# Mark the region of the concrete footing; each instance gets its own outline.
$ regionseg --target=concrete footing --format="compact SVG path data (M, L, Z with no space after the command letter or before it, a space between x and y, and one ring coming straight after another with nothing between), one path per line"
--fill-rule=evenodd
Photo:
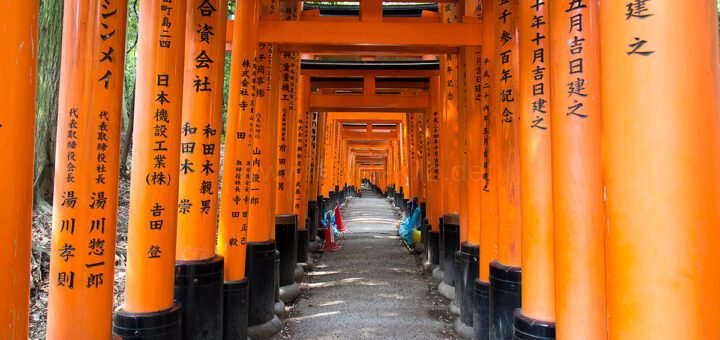
M283 303L290 303L296 300L299 296L301 292L299 286L295 281L292 284L284 286L279 287L279 297ZM284 313L284 304L282 307Z
M295 268L294 275L294 279L296 283L298 283L302 282L304 275L304 269L301 264L297 263Z
M259 325L252 326L248 327L248 337L254 340L258 340L267 339L271 337L280 332L282 325L280 319L275 315L271 320Z
M454 314L460 316L461 314L461 308L457 301L457 299L454 299L449 305L449 310ZM456 293L455 295L457 295Z
M308 272L312 270L314 265L314 261L309 255L308 258L306 262L302 263L298 263L303 269L306 272Z
M453 328L457 336L462 339L468 339L466 340L472 339L473 335L473 327L467 325L462 322L462 318L459 317L454 321Z
M427 261L423 263L423 266L427 273L433 273L434 269L438 266L428 261Z
M456 292L455 291L455 287L449 285L443 281L441 282L440 282L438 286L438 290L442 296L443 295L446 298L450 300L454 300ZM459 307L458 309L458 313L455 314L459 314Z
M287 313L285 309L285 304L281 299L280 301L276 301L273 307L274 314L278 317L282 317L283 318L287 316Z
M444 273L442 269L438 266L437 266L433 269L432 274L432 278L434 283L437 284L441 283L443 281Z
M322 244L322 240L317 236L316 235L315 240L310 240L308 250L311 252L316 252L320 249Z

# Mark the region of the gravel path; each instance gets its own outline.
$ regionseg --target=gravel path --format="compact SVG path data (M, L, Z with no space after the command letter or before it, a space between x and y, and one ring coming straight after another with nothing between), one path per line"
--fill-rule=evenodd
M452 318L447 308L448 300L440 296L432 286L430 278L421 268L415 256L411 255L397 235L396 226L398 220L392 207L383 199L378 198L372 191L363 191L363 198L354 199L341 211L345 225L351 232L339 236L338 243L344 247L341 251L316 255L316 266L301 285L303 293L295 305L291 306L288 319L284 320L283 332L276 338L315 339L356 339L360 338L385 339L435 339L452 338L453 333L450 324Z

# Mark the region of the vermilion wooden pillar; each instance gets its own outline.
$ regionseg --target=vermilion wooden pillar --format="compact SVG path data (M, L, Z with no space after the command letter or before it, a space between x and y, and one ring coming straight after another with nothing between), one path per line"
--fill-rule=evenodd
M409 166L409 139L408 128L409 122L408 115L406 112L403 116L402 122L398 134L398 148L400 184L403 188L405 198L412 200L412 189L410 185Z
M429 92L430 98L430 107L426 112L425 119L426 117L426 155L427 171L426 175L427 181L427 214L430 227L428 233L428 262L424 265L427 270L432 271L440 264L439 249L440 245L439 228L439 223L442 212L443 201L442 186L440 179L440 172L441 152L440 148L441 124L441 107L440 76L432 76L430 80Z
M498 195L497 191L498 183L498 169L497 162L499 154L499 138L501 122L501 114L494 109L499 105L495 102L496 90L495 64L497 60L495 49L495 18L493 0L481 0L481 14L483 25L483 45L481 49L481 101L483 120L482 138L483 160L482 189L480 197L480 234L479 279L475 281L474 290L475 307L473 325L473 334L476 339L489 339L489 277L490 263L497 259L498 249Z
M329 192L333 190L334 186L332 182L332 145L334 130L334 125L329 113L324 113L323 118L323 146L322 151L319 157L321 161L321 179L322 194L329 196Z
M440 80L442 113L440 146L442 150L440 175L441 175L443 198L443 221L440 227L440 243L441 265L443 277L438 287L439 292L448 299L455 300L456 293L456 253L460 248L460 194L459 185L462 174L460 159L459 129L460 119L458 81L458 55L449 53L440 56ZM458 23L458 4L448 3L441 6L441 15L443 23ZM455 312L459 312L456 301L452 301L450 308Z
M49 338L70 338L81 333L89 338L106 337L111 333L112 317L119 164L118 157L120 144L126 14L126 1L110 1L103 6L82 1L65 1L64 6L62 59L58 111L53 219L47 334ZM168 271L168 281L172 291L172 271ZM23 44L32 44L31 39ZM2 129L12 129L3 125Z
M271 146L275 149L277 155L274 159L276 184L274 190L276 196L274 210L275 217L273 237L276 241L276 247L279 252L279 298L285 302L290 302L296 299L300 292L295 279L296 270L302 273L302 268L297 266L297 256L298 216L293 210L296 178L295 163L302 155L297 156L298 106L297 96L299 65L296 53L288 51L281 51L277 54L279 59L277 72L273 72L273 86L277 86L277 117L275 125L276 131L275 143ZM297 18L297 3L283 3L281 13L283 18L291 21L293 16Z
M498 209L498 196L497 192L498 182L497 173L498 169L497 162L499 154L500 114L494 114L494 109L497 105L494 99L496 95L495 86L495 64L497 60L495 55L494 36L495 28L493 15L495 11L491 0L482 0L483 38L484 44L481 50L482 64L481 68L482 76L482 89L481 94L482 98L483 128L483 155L483 183L481 195L480 262L480 279L487 282L489 270L488 264L497 257Z
M522 310L515 310L514 335L519 336L530 334L536 336L554 336L554 326L555 314L553 254L553 204L551 158L551 112L547 107L550 97L550 57L548 34L548 5L531 0L521 0L519 6L519 51L520 65L518 94L514 99L519 101L520 161L520 190L522 222Z
M495 83L495 101L500 117L499 143L498 176L498 204L499 212L498 259L500 263L512 266L520 266L520 236L521 222L519 176L519 115L518 104L519 58L517 28L517 15L519 8L517 2L505 1L495 4L495 48L496 56Z
M262 334L273 334L278 332L280 328L279 320L274 313L274 308L278 276L276 264L275 219L276 182L276 144L278 109L278 75L279 57L275 46L261 43L258 48L256 77L254 99L255 103L251 118L250 126L253 137L250 184L248 228L248 240L246 270L250 285L248 334L251 338L258 337ZM266 333L265 328L273 329Z
M292 215L295 189L295 172L297 133L300 127L298 121L299 117L297 91L299 64L298 54L290 51L280 51L279 56L279 66L277 83L279 81L277 130L276 147L277 151L276 164L276 181L277 179L275 210L277 215ZM297 4L282 4L281 9L281 15L284 20L294 20L298 17Z
M474 321L473 316L475 305L474 301L475 281L479 276L479 268L481 209L480 197L483 189L483 153L484 149L483 140L483 114L481 105L482 95L482 56L480 47L464 47L459 54L459 68L458 101L460 105L459 114L459 133L458 137L461 154L460 203L460 241L460 257L456 260L460 261L458 277L460 282L456 282L457 299L460 305L460 317L454 323L455 332L466 338L472 338ZM463 12L462 23L479 22L482 8L480 0L465 1Z
M319 181L318 174L318 168L317 156L319 148L318 142L320 137L319 130L319 114L316 112L309 112L308 120L307 141L307 155L308 155L306 171L307 188L305 192L307 204L307 212L310 219L308 227L307 225L308 232L309 250L312 251L317 245L316 241L317 231L317 227L320 214L319 204L321 199L318 193L318 185ZM306 86L300 86L301 96L307 99L307 95L310 91L309 80ZM303 91L305 91L306 95L302 95Z
M138 64L137 71L131 178L127 254L127 266L124 304L122 309L115 312L113 332L126 338L138 332L147 337L154 329L142 329L143 326L151 327L149 322L137 327L134 321L162 319L161 324L180 327L179 305L175 304L173 298L177 216L179 207L178 196L182 91L186 5L185 0L174 3L172 8L163 5L161 0L145 1L140 4L138 36ZM123 51L123 40L117 51Z
M563 339L578 338L605 339L607 327L605 308L605 271L603 231L603 191L601 161L601 121L599 85L600 78L597 16L598 0L568 2L552 2L548 4L549 16L550 63L552 94L550 105L552 132L552 153L555 277L557 337Z
M711 339L720 337L720 324L716 321L720 311L720 268L717 263L720 256L720 185L718 176L720 172L718 35L716 1L662 1L624 4L603 2L599 10L601 58L600 62L602 91L603 165L607 202L606 241L608 339L646 338L665 339Z
M38 10L38 2L7 2L0 4L0 11L8 18L0 27L3 38L0 42L0 48L4 51L0 59L0 70L7 78L0 86L0 90L3 106L0 112L0 144L8 146L12 146L14 150L0 153L0 163L7 165L0 168L0 178L5 179L5 193L0 200L0 223L3 227L0 233L0 267L0 305L0 338L16 340L28 339L32 206L34 125L36 92L36 78Z
M307 262L307 248L309 225L310 221L305 219L308 217L309 185L310 161L310 143L311 115L309 111L308 100L307 96L310 90L309 77L297 75L299 77L297 89L297 101L298 111L297 122L296 147L293 151L296 155L296 160L292 167L295 178L293 188L293 213L298 215L298 262Z
M227 11L224 3L217 2L212 4L216 11L205 12L200 8L188 9L185 52L185 70L183 86L183 112L181 128L181 146L180 167L179 202L188 207L178 213L177 260L188 261L208 259L214 257L216 245L217 202L219 187L220 146L222 130L222 91L225 51L223 35L227 21L226 16Z
M251 114L251 131L253 138L251 166L250 203L248 242L263 242L274 238L275 183L276 157L275 125L277 112L272 109L277 109L277 104L272 99L272 74L277 71L272 68L277 62L272 59L278 55L273 45L265 44L259 44L257 55L257 73L255 85L254 110Z
M459 214L459 183L460 175L458 133L459 135L458 118L458 54L445 54L440 56L441 81L440 88L442 92L441 106L442 110L442 128L441 146L444 151L441 155L441 175L443 183L443 214ZM450 23L458 23L458 13L457 4L443 4L442 14L443 22Z
M250 127L251 118L254 111L254 94L257 46L257 32L260 4L259 0L238 1L233 29L233 51L231 59L231 71L225 132L225 146L222 179L224 193L220 199L220 204L217 247L217 253L223 256L225 261L224 272L224 320L238 320L234 323L224 322L223 331L226 338L247 338L249 281L246 277L246 250L248 238L248 218L249 212L252 151L252 141L254 134Z
M519 68L518 29L517 17L519 12L519 5L517 1L500 1L494 3L495 41L495 95L496 111L499 115L500 124L499 128L498 183L498 260L491 264L489 279L490 283L489 297L490 301L490 338L511 338L512 330L513 310L520 305L521 223L519 137L520 124L518 86L520 72Z
M318 176L318 195L326 195L329 190L328 165L329 160L326 155L327 151L330 147L330 138L332 130L331 124L328 121L328 112L320 112L318 122L319 129L318 133L319 139L319 148L317 152ZM321 211L321 215L325 212Z
M277 125L277 153L276 218L276 230L275 234L277 247L280 252L280 277L279 285L285 287L280 289L279 296L286 303L294 300L301 294L296 282L297 274L303 274L303 268L298 265L298 255L300 231L300 225L304 226L305 211L301 214L299 210L300 202L296 202L296 195L300 189L299 185L302 181L302 171L296 167L298 163L302 163L303 155L303 145L302 134L299 139L297 135L303 133L305 121L304 117L305 113L300 107L299 89L300 65L299 53L281 50L278 67L278 79L274 80L278 85L279 108ZM301 4L289 2L280 4L281 18L284 20L295 21L298 17Z
M182 318L183 338L221 339L223 335L223 257L215 256L217 223L222 123L223 89L225 57L225 37L227 18L227 5L225 1L209 0L202 6L188 6L186 19L185 66L184 70L179 185L179 201L175 280L175 300L184 305ZM204 280L202 285L195 284L200 280Z

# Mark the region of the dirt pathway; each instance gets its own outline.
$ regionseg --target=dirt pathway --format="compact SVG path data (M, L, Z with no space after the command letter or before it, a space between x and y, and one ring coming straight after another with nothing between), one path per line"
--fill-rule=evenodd
M370 191L363 191L363 198L353 199L342 211L343 220L350 232L339 236L338 241L344 248L340 251L320 255L313 271L309 273L301 286L303 294L290 311L289 316L284 322L284 330L278 338L317 339L356 339L360 338L387 339L434 339L451 338L453 334L450 324L451 318L447 307L448 301L431 288L430 276L424 273L415 256L409 254L396 232L397 216L390 205Z

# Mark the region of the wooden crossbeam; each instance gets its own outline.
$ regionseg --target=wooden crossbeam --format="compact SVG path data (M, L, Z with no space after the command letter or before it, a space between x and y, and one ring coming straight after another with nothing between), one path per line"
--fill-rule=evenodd
M439 75L439 70L435 69L418 70L398 69L400 70L390 69L364 70L351 69L310 69L302 68L300 74L312 77L361 77L365 78L380 77L396 77L419 78L424 78Z
M259 26L259 41L267 43L309 45L317 44L334 45L375 45L398 46L448 46L452 47L475 46L480 46L482 42L481 24L471 23L455 24L437 23L370 22L334 22L308 21L285 21L265 19L261 19Z
M356 157L355 160L359 163L383 163L383 165L386 161L386 158L365 157Z
M350 149L356 148L373 149L381 149L386 150L390 148L390 142L351 142L347 144Z
M309 103L310 110L319 112L323 111L348 112L422 112L429 107L430 101L428 94L412 95L366 95L324 94L317 94L314 93L310 95Z
M365 22L359 21L341 22L328 22L323 20L283 21L275 17L264 17L259 21L259 42L279 44L281 49L309 53L332 52L359 53L404 53L421 54L454 53L459 47L470 46L480 46L482 38L481 30L482 24L476 23L453 23L421 22L427 18L419 18L419 22ZM226 35L226 49L231 49L233 20L229 20Z
M342 132L341 135L341 139L346 140L359 140L376 141L397 140L398 138L397 133L386 133L376 132L370 133L346 132Z

